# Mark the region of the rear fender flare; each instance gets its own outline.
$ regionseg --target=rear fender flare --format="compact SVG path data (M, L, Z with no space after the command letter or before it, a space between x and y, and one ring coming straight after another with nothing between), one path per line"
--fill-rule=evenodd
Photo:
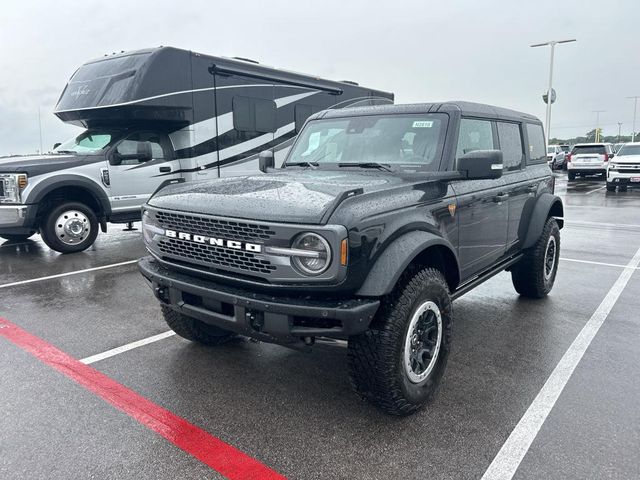
M559 217L558 224L561 229L563 226L564 211L562 202L560 198L550 193L543 193L539 198L536 203L531 214L528 228L522 248L524 249L532 247L539 238L543 230L545 224L549 216Z

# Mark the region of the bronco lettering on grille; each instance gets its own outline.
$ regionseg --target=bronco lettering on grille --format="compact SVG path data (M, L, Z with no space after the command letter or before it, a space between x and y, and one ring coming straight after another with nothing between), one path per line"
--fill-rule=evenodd
M165 232L165 236L202 244L208 244L213 246L224 247L239 250L244 250L249 252L260 253L262 252L262 245L219 238L210 237L171 230L166 229Z

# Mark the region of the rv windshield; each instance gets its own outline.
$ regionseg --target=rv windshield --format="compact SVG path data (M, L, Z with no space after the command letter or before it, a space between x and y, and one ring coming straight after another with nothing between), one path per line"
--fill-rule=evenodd
M438 170L447 119L445 114L397 114L393 115L374 115L312 120L303 129L287 161L285 166L332 167L351 167L388 169L408 169L434 171Z
M108 145L109 145L116 135L116 133L112 131L92 130L88 130L77 136L63 143L54 149L54 153L66 153L89 154L93 154L98 153Z

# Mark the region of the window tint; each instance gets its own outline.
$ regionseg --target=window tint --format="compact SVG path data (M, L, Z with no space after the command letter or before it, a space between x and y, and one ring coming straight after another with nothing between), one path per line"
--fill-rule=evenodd
M619 149L618 154L619 155L640 155L640 145L624 145Z
M603 154L608 153L604 145L585 145L583 146L575 146L573 149L572 154Z
M131 135L121 142L120 142L116 148L117 153L122 156L135 155L142 156L149 151L153 160L165 158L161 144L161 140L158 135L151 133L136 133ZM133 165L139 163L138 158L126 158L122 160L121 165Z
M546 153L543 129L541 125L533 124L526 124L530 162L531 163L539 163L546 162Z
M497 126L500 148L503 154L504 171L516 170L520 169L522 163L523 153L523 144L519 125L514 123L497 122Z
M493 150L495 147L493 139L492 126L490 121L482 120L467 119L463 118L460 124L460 128L456 156L458 158L467 153L478 150Z
M321 110L321 108L314 106L301 104L297 104L295 107L295 127L296 133L301 130L307 118L313 114Z
M271 100L237 96L233 98L233 114L234 128L239 131L260 132L262 133L275 132L276 128L276 106L275 102Z

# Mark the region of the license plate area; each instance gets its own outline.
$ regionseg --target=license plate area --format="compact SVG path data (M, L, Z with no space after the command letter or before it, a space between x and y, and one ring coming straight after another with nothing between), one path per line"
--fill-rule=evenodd
M630 182L634 182L635 183L640 182L640 177L631 177L630 180Z

